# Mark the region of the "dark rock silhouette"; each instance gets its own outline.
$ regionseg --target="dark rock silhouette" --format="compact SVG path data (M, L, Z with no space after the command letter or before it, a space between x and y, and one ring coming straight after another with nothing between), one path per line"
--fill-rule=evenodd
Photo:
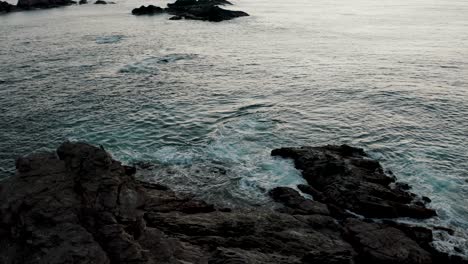
M15 10L15 6L8 3L9 2L4 1L0 1L0 13L7 13L11 12Z
M434 210L426 208L423 204L417 203L416 196L397 185L392 189L389 184L395 182L395 177L385 174L379 162L368 158L362 149L342 145L342 146L308 147L274 149L271 155L294 159L296 168L302 170L302 174L310 186L299 186L300 189L314 196L316 200L327 204L331 204L341 208L350 210L367 217L382 217L389 218L402 217L427 218L437 215Z
M26 10L33 9L38 9L53 8L62 6L66 6L76 4L76 2L71 0L18 0L17 8L20 9Z
M174 3L168 4L167 13L188 19L203 20L215 22L219 22L225 20L229 20L237 17L248 16L248 14L244 12L240 11L234 11L222 9L217 5L231 5L231 3L227 1L223 0L178 0Z
M231 3L225 0L177 0L176 2L167 4L167 8L163 9L152 5L139 7L132 10L132 14L137 15L150 15L159 14L166 12L173 15L169 20L179 20L183 18L188 19L218 22L244 16L248 16L246 12L228 10L220 8L219 5L231 5Z
M377 223L370 219L358 219L351 216L343 220L334 218L330 204L306 199L293 189L281 187L271 190L270 194L274 200L285 205L276 211L263 208L250 208L240 209L218 208L188 194L176 193L164 185L141 182L134 178L135 168L126 166L115 160L103 149L84 143L65 142L53 153L32 154L18 159L16 163L17 172L15 176L0 182L0 264L23 263L265 263L462 263L467 263L437 252L431 247L432 230L386 221ZM341 147L314 148L314 155L320 153L330 155L348 164L350 155L337 155ZM299 160L303 152L294 150L281 153L296 153L294 157ZM336 160L328 159L321 161L335 164Z
M188 7L195 6L202 6L204 5L208 6L221 5L232 5L232 3L228 1L224 0L176 0L176 2L167 4L168 8L177 9L190 8Z
M133 9L132 12L133 15L149 15L160 14L164 12L164 9L161 9L163 8L152 5L144 6L142 5L141 7Z

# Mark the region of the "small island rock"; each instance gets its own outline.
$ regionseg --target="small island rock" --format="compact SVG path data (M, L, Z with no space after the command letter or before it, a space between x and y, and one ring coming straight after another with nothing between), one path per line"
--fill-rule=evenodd
M141 7L133 9L132 12L133 15L151 15L160 14L164 12L164 11L165 10L160 7L152 5L144 6L142 5Z

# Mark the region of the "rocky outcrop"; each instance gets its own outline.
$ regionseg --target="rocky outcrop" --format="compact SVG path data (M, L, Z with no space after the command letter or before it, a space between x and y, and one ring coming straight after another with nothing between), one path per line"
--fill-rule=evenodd
M17 172L15 176L0 182L0 264L23 263L263 263L434 263L449 263L454 260L445 255L436 253L430 246L432 232L427 229L401 225L393 222L383 223L359 219L349 216L340 219L336 218L329 204L304 198L295 190L283 187L272 189L270 193L274 200L282 204L277 211L264 208L252 208L238 209L218 208L188 194L177 193L162 185L142 182L135 179L136 168L125 166L115 160L103 149L83 143L65 142L53 153L35 154L20 158L16 162Z
M163 8L152 5L144 6L142 5L141 7L133 9L132 12L133 15L151 15L160 14L164 12L164 10Z
M277 187L269 191L269 195L277 202L282 203L286 207L279 210L282 212L286 212L292 214L315 214L330 215L328 208L325 204L305 198L299 194L296 190L286 187Z
M214 22L218 22L244 16L248 16L246 12L228 10L220 8L218 5L231 5L231 3L227 1L223 0L177 0L175 3L169 4L166 10L168 13L185 19L202 20L210 21Z
M4 1L0 1L0 13L7 13L11 12L15 10L15 6L8 3L9 2Z
M110 1L98 0L93 4L100 5L115 4L115 2Z
M218 22L244 16L248 16L246 12L228 10L220 8L219 5L231 5L231 3L225 0L177 0L176 2L167 4L167 8L165 9L152 5L139 7L132 10L132 14L137 15L150 15L159 14L166 12L174 16L169 19L171 20L179 20L183 18L188 19Z
M34 9L41 8L39 9L46 8L51 8L76 4L76 2L71 0L18 0L17 8L21 9L25 9L26 10L30 9Z
M436 215L435 211L425 207L424 200L409 192L397 184L392 188L390 184L396 181L396 177L386 174L378 161L370 159L362 149L344 145L336 146L289 148L274 149L271 155L294 159L296 168L300 169L309 186L298 186L301 190L313 196L318 201L360 214L367 217L375 217L392 218L401 217L428 218Z

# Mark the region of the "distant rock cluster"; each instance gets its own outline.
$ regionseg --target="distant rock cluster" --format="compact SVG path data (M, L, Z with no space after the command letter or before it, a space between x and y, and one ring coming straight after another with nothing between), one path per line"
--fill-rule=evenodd
M432 247L432 229L367 217L382 216L388 219L403 216L426 218L436 214L424 205L417 196L397 187L390 187L388 183L396 181L394 177L385 175L379 163L367 157L361 149L344 146L289 148L274 150L271 154L293 158L309 184L299 188L312 194L315 200L307 199L297 191L287 187L277 187L268 192L279 208L275 210L260 207L231 209L212 205L187 194L177 193L162 185L138 181L134 178L137 168L126 166L115 160L102 148L83 143L65 142L53 153L32 154L16 160L17 175L0 182L0 264L22 263L77 264L139 263L143 264L162 263L176 264L187 263L211 264L224 263L347 264L369 264L374 263L395 264L468 263L464 259L439 252Z
M31 10L38 9L42 9L55 8L59 7L79 4L80 5L86 4L89 2L86 0L81 0L77 3L76 1L72 0L18 0L17 5L13 5L8 3L9 2L0 1L0 13L7 13L15 11ZM93 4L102 5L111 4L115 4L115 2L106 1L102 0L98 0Z
M25 10L33 9L50 8L51 8L76 4L76 2L71 0L18 0L17 7L17 8Z
M232 5L229 1L223 0L178 0L174 3L169 3L165 9L152 5L139 7L132 10L132 14L137 15L152 15L166 13L173 15L169 20L176 20L185 19L200 20L218 22L244 16L248 16L248 14L242 11L237 11L227 10L219 7L219 5Z
M179 20L184 19L199 20L217 22L233 19L238 17L249 16L248 14L242 11L237 11L227 10L219 7L219 5L232 5L229 1L225 0L177 0L176 2L167 4L167 8L162 8L154 5L142 6L132 10L132 15L153 15L165 13L173 15L169 20ZM79 2L72 0L18 0L17 6L12 5L7 2L0 1L0 13L7 13L15 11L52 8L77 4L82 5L88 3L88 0L79 0ZM114 2L102 0L96 0L93 4L100 5L115 4Z

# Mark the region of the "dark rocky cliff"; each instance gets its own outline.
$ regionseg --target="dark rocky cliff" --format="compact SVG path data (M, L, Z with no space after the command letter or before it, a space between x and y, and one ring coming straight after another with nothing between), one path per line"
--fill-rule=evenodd
M367 158L363 151L345 146L275 150L272 154L294 158L309 184L300 188L313 194L317 200L306 199L293 189L281 187L269 191L272 198L284 205L277 212L262 208L238 209L219 208L186 194L175 193L165 186L137 181L134 176L135 168L122 165L101 148L82 143L66 143L61 145L55 153L36 154L20 158L16 161L17 175L0 182L0 263L259 263L464 263L461 259L437 252L431 247L432 233L429 229L399 224L391 221L376 221L357 217L345 209L354 210L364 215L393 217L402 216L429 217L435 214L413 195L399 188L392 189L388 186L394 179L385 174L378 163Z

